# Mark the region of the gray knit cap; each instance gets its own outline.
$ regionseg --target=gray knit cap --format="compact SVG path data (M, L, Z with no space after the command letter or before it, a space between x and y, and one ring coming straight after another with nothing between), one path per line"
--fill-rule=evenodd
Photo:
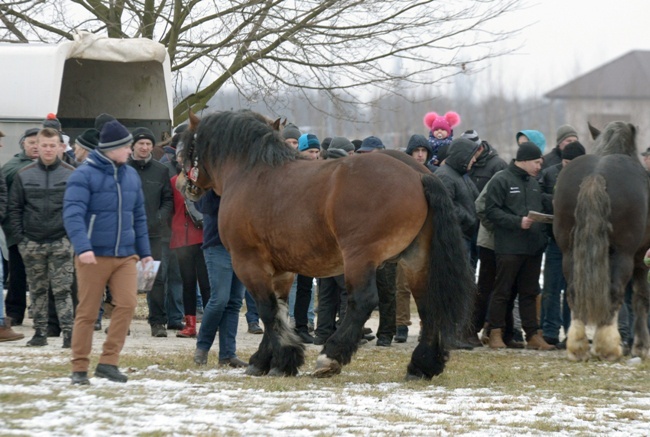
M566 124L561 126L557 129L557 132L556 145L558 145L568 137L573 136L577 137L578 139L578 135L575 129L570 125Z

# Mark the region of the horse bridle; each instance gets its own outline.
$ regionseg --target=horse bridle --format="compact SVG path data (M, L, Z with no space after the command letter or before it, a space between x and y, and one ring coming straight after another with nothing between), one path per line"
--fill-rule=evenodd
M191 162L191 167L184 164L183 167L183 173L185 177L186 181L186 189L190 194L194 196L198 196L200 188L196 184L200 174L198 158L197 156L194 156L194 145L196 138L195 132L192 136L190 144L188 144L187 149L187 157L189 162Z

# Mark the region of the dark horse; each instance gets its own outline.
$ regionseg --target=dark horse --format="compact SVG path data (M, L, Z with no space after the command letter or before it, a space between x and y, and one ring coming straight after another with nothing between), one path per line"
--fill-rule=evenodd
M341 325L327 341L317 361L315 376L325 377L340 373L342 366L350 362L360 340L362 327L378 303L375 275L377 269L385 263L399 263L407 278L422 321L422 336L407 368L407 378L429 378L443 371L448 356L444 343L453 339L463 327L470 308L475 286L449 196L437 177L414 170L420 166L413 160L405 162L385 154L358 155L335 160L306 161L300 158L263 116L250 111L213 113L202 120L193 118L184 139L184 168L177 187L192 199L198 199L205 190L212 189L220 196L219 231L221 239L230 254L235 272L255 298L265 330L259 349L250 359L247 374L295 376L304 361L304 347L288 325L286 301L295 272L314 277L326 277L344 274L349 297L348 310Z
M647 269L643 261L644 254L650 243L650 178L636 157L635 128L630 124L618 122L609 123L596 140L593 155L586 155L572 160L560 173L555 190L553 231L563 255L563 269L567 282L568 301L572 311L572 318L567 341L568 358L572 360L587 360L590 354L588 340L585 334L585 324L594 324L596 328L591 353L601 359L616 360L622 355L621 339L617 326L617 315L623 301L626 286L632 278L634 290L633 307L635 315L633 356L647 357L650 343L647 323L649 303Z

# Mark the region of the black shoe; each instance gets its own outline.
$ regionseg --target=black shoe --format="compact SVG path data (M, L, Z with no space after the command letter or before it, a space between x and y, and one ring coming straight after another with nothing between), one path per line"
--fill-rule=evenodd
M385 347L390 347L392 342L392 338L388 336L380 336L377 338L376 345L376 346Z
M559 342L555 345L557 349L561 350L565 350L566 348L566 339L564 340Z
M59 337L61 333L61 329L57 326L48 325L46 335L48 337Z
M71 348L71 331L63 331L63 339L62 348Z
M475 348L478 347L483 347L483 344L476 334L471 334L465 339L465 343L467 343Z
M403 343L407 341L408 335L408 326L402 325L396 327L396 334L394 338L395 342L398 343Z
M253 334L262 334L264 333L263 329L259 326L259 323L255 322L253 322L248 324L248 333Z
M47 338L42 331L36 331L35 335L32 338L32 339L27 342L27 346L32 347L40 347L48 345Z
M371 328L363 327L362 330L362 334L365 335L371 334L373 332Z
M365 341L369 342L375 339L376 337L374 335L370 334L366 334L362 336L362 339L367 340Z
M222 366L229 366L235 368L239 368L248 367L249 364L235 356L232 357L227 359L220 359L219 361L219 365Z
M73 372L71 376L71 384L74 385L90 385L90 382L87 375L87 372Z
M322 337L316 336L315 335L313 342L314 345L323 345L326 343L327 339Z
M555 346L560 342L558 338L543 336L544 341L549 344Z
M95 322L94 327L94 331L101 331L102 329L102 325L101 320L99 320Z
M104 378L114 382L126 383L128 381L128 377L119 371L118 367L113 365L103 364L99 363L96 367L94 375L95 377Z
M170 330L180 330L178 331L185 329L185 327L182 322L178 322L180 323L175 323L167 324L167 329Z
M308 344L313 344L314 342L314 338L306 331L300 330L296 330L295 332L303 343Z
M158 337L160 338L167 337L167 332L164 325L160 324L155 324L151 326L151 333L152 337Z
M193 359L196 365L206 365L208 361L208 355L209 351L197 348L195 351Z

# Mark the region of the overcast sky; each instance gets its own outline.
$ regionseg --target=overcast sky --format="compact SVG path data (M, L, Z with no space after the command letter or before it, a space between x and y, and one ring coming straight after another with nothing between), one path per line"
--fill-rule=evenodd
M510 15L499 23L505 28L529 25L521 33L504 44L508 47L522 46L516 53L493 60L484 65L485 69L475 77L484 87L486 83L494 84L497 79L508 93L530 96L543 94L632 50L650 50L650 2L643 0L528 0L528 6Z

